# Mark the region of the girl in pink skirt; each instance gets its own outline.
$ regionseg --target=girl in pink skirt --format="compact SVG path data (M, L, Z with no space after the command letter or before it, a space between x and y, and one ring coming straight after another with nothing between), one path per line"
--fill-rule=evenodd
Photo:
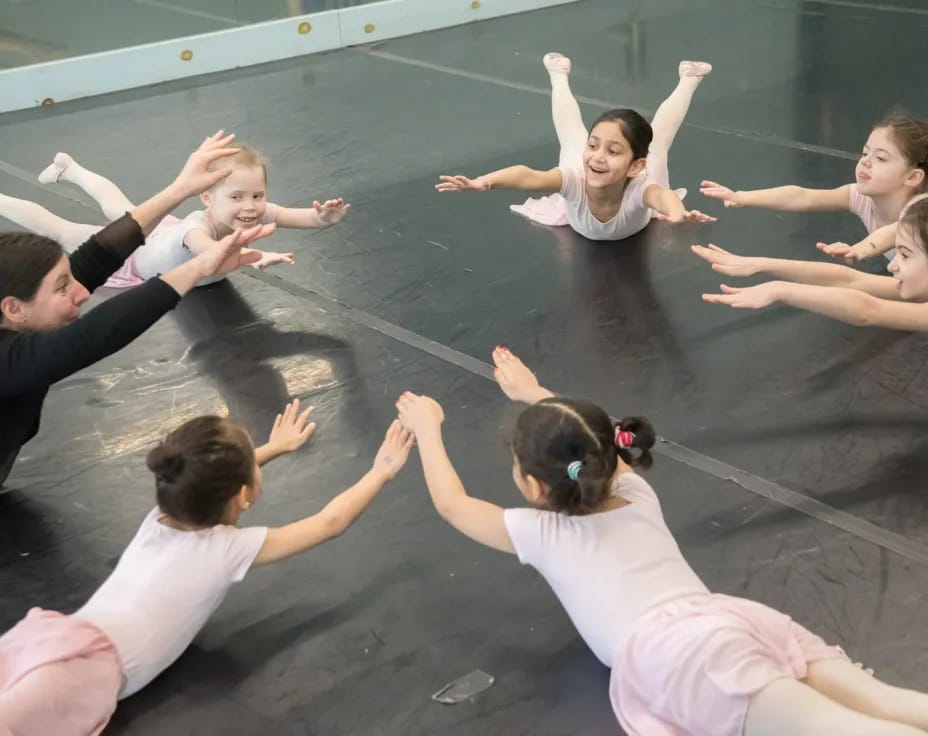
M404 465L413 439L395 420L369 470L356 484L336 497L318 513L280 528L237 527L241 516L262 495L261 465L304 444L315 427L295 400L277 417L268 442L257 449L243 427L227 419L210 415L192 419L168 435L146 458L155 479L158 506L148 514L111 575L82 608L70 615L32 608L23 620L0 638L0 736L91 736L104 729L120 699L139 691L181 655L228 592L252 567L282 560L334 538L346 530Z
M499 383L509 398L533 404L519 416L512 440L514 483L533 508L504 509L468 495L445 452L441 432L443 409L431 398L405 393L398 400L399 419L415 436L428 488L437 511L458 530L482 544L514 554L543 574L585 641L603 664L612 668L610 693L616 716L629 736L824 736L915 736L928 730L928 696L883 684L850 662L840 649L831 647L781 613L753 601L710 593L683 557L665 523L656 494L632 468L650 466L655 434L647 419L632 416L614 425L606 413L589 402L559 398L541 387L533 374L509 351L498 347L493 356Z
M709 63L685 61L679 64L679 84L658 109L651 124L632 109L616 109L602 113L587 133L579 106L569 87L570 59L558 53L548 53L543 60L552 84L552 113L560 148L558 167L546 171L537 171L521 165L502 169L471 180L464 176L441 176L436 188L440 192L503 188L549 192L550 196L528 200L522 206L511 206L513 210L543 225L570 225L575 231L592 240L618 240L628 238L646 227L653 217L674 223L712 222L716 219L695 210L687 211L681 200L686 190L670 191L667 159L671 145L684 119L696 88L712 68Z
M813 189L791 185L759 190L735 191L719 183L707 180L702 182L701 194L723 201L726 207L756 207L785 211L849 211L859 217L869 235L857 243L818 243L818 248L829 255L853 263L883 253L892 258L897 223L909 205L928 196L928 123L900 110L892 112L872 129L855 168L855 182L832 189Z

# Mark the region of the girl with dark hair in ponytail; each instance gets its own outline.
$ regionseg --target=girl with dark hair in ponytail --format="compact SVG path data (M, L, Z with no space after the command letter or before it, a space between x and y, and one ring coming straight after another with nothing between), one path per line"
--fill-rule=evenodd
M752 736L834 734L915 736L928 730L928 695L886 685L850 662L841 649L829 645L781 613L753 601L711 593L683 557L664 520L656 493L634 469L650 467L655 433L648 420L637 416L614 423L602 409L587 401L559 398L540 386L534 374L506 348L497 348L493 355L498 383L509 398L531 404L518 418L512 439L514 483L533 508L506 509L468 495L445 451L441 433L443 410L433 399L404 392L398 401L399 420L414 434L429 491L437 511L455 528L482 544L514 554L543 574L584 640L603 664L611 668L610 697L618 720L629 736Z

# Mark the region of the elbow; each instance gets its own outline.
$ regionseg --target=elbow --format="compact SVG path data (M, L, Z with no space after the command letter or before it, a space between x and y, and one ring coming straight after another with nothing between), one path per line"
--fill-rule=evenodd
M873 298L864 298L852 312L848 321L852 325L862 327L876 326L880 324L879 305Z
M442 519L453 526L454 526L457 515L457 505L453 503L436 503L435 506L436 511Z
M345 533L351 525L352 520L346 516L337 512L325 512L322 519L323 535L326 539L333 539L338 537Z

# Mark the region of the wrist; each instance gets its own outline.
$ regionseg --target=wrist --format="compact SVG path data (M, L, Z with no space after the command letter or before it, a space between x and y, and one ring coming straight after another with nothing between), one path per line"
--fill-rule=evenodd
M787 302L789 298L795 291L797 285L792 282L782 281L775 281L769 282L772 294L773 300L780 302Z
M534 404L551 397L555 395L550 391L539 385L529 393L526 399L526 403Z
M385 467L375 464L374 464L366 474L368 478L376 484L381 485L385 485L394 478L395 472Z
M175 206L180 204L193 195L200 193L190 191L189 186L184 186L183 182L179 180L175 180L162 191L162 196L172 201Z

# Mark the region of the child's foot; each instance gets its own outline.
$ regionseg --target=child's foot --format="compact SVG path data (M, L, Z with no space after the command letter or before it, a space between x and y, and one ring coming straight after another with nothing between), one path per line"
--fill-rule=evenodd
M569 74L571 67L571 62L569 58L557 52L552 52L546 54L543 58L543 62L546 69L551 73L556 73Z
M686 61L681 61L678 68L680 78L689 77L703 77L708 75L712 70L712 66L709 62Z
M58 152L54 158L53 163L41 172L38 177L39 182L45 184L55 183L59 181L61 176L64 172L73 162L73 158L66 153Z

